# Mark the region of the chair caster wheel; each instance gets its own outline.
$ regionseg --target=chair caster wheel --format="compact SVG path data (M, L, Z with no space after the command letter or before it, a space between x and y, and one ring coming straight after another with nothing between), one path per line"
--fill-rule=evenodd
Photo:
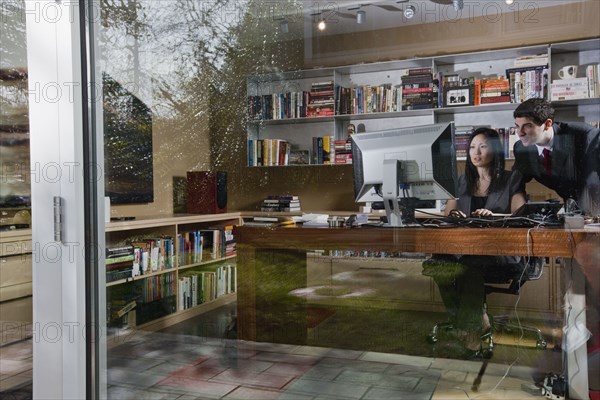
M437 336L433 335L427 335L426 339L428 343L433 344L437 343L438 341L438 340Z
M547 348L547 342L543 340L538 340L536 343L536 348L540 350L546 350Z

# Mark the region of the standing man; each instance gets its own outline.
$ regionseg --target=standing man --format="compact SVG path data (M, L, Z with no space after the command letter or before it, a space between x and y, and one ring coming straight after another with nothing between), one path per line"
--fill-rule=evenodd
M595 216L600 215L600 130L584 123L572 122L554 122L554 109L550 103L540 98L532 98L520 104L513 113L515 124L520 140L514 146L515 161L514 168L522 173L526 182L534 179L556 192L564 199L566 208L570 199L574 200L579 208L588 215Z
M600 215L600 129L581 123L554 122L554 109L550 103L540 98L532 98L520 104L513 113L515 124L520 140L514 146L515 163L513 168L519 170L523 175L526 182L534 179L558 193L565 201L565 210L570 211L568 206L570 198L575 201L579 209L589 216L596 217ZM593 240L580 243L575 250L575 255L582 268L583 272L587 277L587 325L592 333L592 340L587 343L589 388L595 392L600 390L600 314L598 276L598 242L597 237ZM540 365L551 365L548 359L542 358ZM533 378L538 381L543 368Z

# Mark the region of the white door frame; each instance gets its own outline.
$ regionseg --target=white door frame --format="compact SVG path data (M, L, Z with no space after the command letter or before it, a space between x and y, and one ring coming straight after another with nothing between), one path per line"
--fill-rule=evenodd
M31 159L31 175L33 268L33 397L40 398L84 399L86 395L90 356L86 356L86 292L86 260L90 255L85 243L85 209L90 206L84 203L84 147L85 115L82 76L81 31L79 2L71 0L27 0L25 13L27 38ZM61 227L55 224L55 199L62 199ZM100 220L104 221L103 210L99 208ZM60 239L54 235L60 230Z

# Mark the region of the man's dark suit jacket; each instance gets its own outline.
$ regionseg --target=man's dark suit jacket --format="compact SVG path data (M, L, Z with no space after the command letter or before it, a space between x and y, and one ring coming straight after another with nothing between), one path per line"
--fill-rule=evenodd
M593 208L597 208L600 201L597 196L600 185L600 129L581 123L553 123L554 135L551 157L552 173L547 176L535 145L524 147L519 140L514 146L515 163L513 168L521 172L526 182L534 179L550 189L554 190L564 199L572 198L578 202L590 204L589 195L596 197L591 202L595 204ZM585 192L588 199L581 198Z

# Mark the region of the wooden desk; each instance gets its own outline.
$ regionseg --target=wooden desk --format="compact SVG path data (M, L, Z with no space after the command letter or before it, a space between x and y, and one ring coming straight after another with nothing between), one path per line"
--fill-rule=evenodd
M575 259L577 246L585 241L597 240L600 233L582 230L508 228L319 228L258 228L241 226L236 229L238 256L238 338L248 340L262 340L257 335L256 294L257 282L261 281L261 276L257 276L257 259L261 257L293 257L295 261L301 262L306 249L333 250L365 250L425 253L494 255L523 255L554 257L561 257L566 266L566 285L569 289L565 296L565 304L570 304L571 310L566 316L565 325L571 327L579 323L585 324L585 308L584 277ZM587 371L587 353L585 345L566 355L571 398L587 399L588 374L576 371Z

